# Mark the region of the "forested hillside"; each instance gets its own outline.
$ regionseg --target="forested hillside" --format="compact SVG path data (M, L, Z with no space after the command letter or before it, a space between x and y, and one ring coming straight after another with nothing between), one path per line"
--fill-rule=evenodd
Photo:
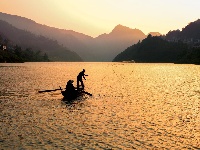
M119 62L122 61L129 61L134 60L135 62L150 63L192 63L199 64L200 62L200 49L190 48L189 48L187 44L182 42L170 42L161 38L162 37L152 37L150 34L148 37L141 42L139 42L136 44L128 48L124 51L115 57L113 61Z
M181 30L183 31L177 30L169 31L166 35L166 39L169 40L181 40L186 42L186 41L190 42L188 41L193 42L191 41L195 42L199 40L200 40L200 19L199 19L195 21L190 23L185 27Z
M46 62L50 61L47 54L45 53L40 52L42 51L37 51L35 52L29 48L23 50L20 46L16 45L15 46L10 44L9 46L6 46L6 43L8 43L7 37L6 39L3 35L0 35L0 63L5 63L3 62L11 63L15 63L32 62Z

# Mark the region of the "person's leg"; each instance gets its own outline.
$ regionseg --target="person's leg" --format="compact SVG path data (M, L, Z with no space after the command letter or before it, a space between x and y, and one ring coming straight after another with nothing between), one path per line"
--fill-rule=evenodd
M84 90L84 84L82 80L81 81L81 85Z

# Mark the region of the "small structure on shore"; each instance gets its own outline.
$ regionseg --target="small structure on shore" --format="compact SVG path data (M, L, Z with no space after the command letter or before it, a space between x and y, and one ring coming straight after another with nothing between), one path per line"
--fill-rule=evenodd
M133 60L129 61L121 61L124 63L137 63Z

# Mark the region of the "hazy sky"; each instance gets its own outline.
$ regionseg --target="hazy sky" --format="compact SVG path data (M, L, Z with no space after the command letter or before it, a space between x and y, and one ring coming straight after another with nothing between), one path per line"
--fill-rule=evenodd
M132 28L136 28L142 30L146 35L150 32L159 32L162 34L166 34L170 30L181 29L186 26L190 22L192 22L200 18L200 0L0 0L0 11L5 13L22 16L33 20L39 23L47 25L54 27L73 30L95 37L101 34L111 32L114 27L119 24Z

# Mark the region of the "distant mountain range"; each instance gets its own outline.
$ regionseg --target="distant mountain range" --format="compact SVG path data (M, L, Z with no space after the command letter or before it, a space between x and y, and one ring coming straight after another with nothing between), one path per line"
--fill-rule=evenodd
M109 34L103 34L95 38L92 37L87 35L70 30L60 29L39 24L32 20L22 17L14 15L4 14L6 13L0 13L0 20L6 21L7 22L17 28L23 30L27 31L39 36L43 36L49 39L51 39L58 42L58 44L62 45L70 50L75 52L85 61L112 61L113 58L119 53L128 47L136 43L140 40L141 40L147 37L146 36L143 32L138 29L133 29L120 25L116 26ZM1 32L1 27L0 30Z
M19 16L0 13L0 33L2 33L12 41L21 46L25 47L29 47L35 49L40 49L47 53L50 60L59 61L113 61L123 61L135 59L139 62L177 62L178 59L188 63L193 62L198 62L198 57L195 57L199 54L197 50L193 53L191 49L193 47L199 47L200 39L200 20L195 21L190 23L181 30L183 31L177 30L169 31L166 35L162 35L157 32L150 32L152 38L148 38L141 30L137 29L133 29L126 27L122 25L117 25L110 33L106 33L102 34L95 38L72 30L59 29L54 27L50 27L46 25L39 24L32 20ZM183 59L178 58L184 53ZM185 44L191 48L186 48ZM181 44L176 42L183 42ZM158 36L154 38L152 36ZM190 61L189 56L191 59Z

